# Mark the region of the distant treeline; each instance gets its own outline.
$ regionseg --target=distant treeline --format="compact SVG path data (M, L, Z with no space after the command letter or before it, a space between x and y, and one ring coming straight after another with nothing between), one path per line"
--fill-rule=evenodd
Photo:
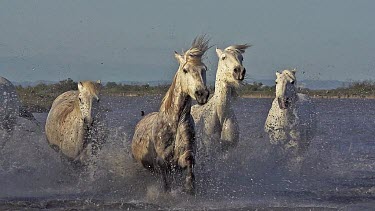
M35 86L21 87L23 86L16 86L17 90L23 104L33 112L45 112L49 110L54 99L60 94L69 90L77 90L77 82L75 82L70 78L54 84L48 85L42 83ZM375 98L375 82L369 81L364 81L362 82L354 82L347 86L329 90L312 90L301 88L299 88L299 92L307 94L313 97L328 98ZM153 95L164 95L168 89L170 85L163 85L151 86L147 84L143 85L131 85L112 82L109 82L102 86L101 94L105 95L116 96L130 96ZM239 95L243 97L251 97L262 98L266 97L270 98L274 97L275 90L275 86L266 86L261 83L256 82L252 84L246 84L240 87ZM214 93L214 87L210 87L211 93Z
M353 82L344 87L340 87L335 89L327 90L316 90L302 89L301 92L308 94L313 97L330 98L375 98L375 82L373 81L365 80L367 81L357 82Z

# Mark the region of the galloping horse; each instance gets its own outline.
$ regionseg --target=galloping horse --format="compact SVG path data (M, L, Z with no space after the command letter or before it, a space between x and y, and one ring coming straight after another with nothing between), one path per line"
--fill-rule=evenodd
M215 84L215 91L212 98L204 105L196 105L192 107L192 115L198 127L202 137L201 143L204 147L204 151L212 155L227 150L236 146L239 140L239 129L237 120L232 107L234 99L237 95L236 90L244 79L246 70L242 64L243 59L242 55L250 45L244 44L246 45L235 45L227 47L224 51L220 49L216 49L216 53L219 58Z
M195 160L194 156L196 148L195 138L194 123L190 113L191 108L192 98L196 100L199 104L206 104L209 94L209 92L206 86L206 66L201 60L202 56L208 49L208 41L203 35L195 38L190 49L181 55L175 52L175 56L179 63L179 67L170 87L162 101L159 112L154 112L147 115L137 124L132 142L132 153L135 160L143 164L145 168L161 173L165 191L170 190L169 176L173 170L186 169L185 187L186 191L192 194L195 192L195 178L193 168Z
M0 76L0 139L1 137L0 144L0 150L4 147L7 141L11 138L15 125L17 121L17 117L22 117L27 119L33 122L39 126L39 124L36 120L32 114L22 107L15 89L14 85L7 79Z
M95 120L93 117L97 114L93 114L92 110L96 110L98 106L99 98L100 81L94 82L90 81L78 82L78 91L68 91L62 94L55 99L49 112L46 122L45 129L47 140L51 147L57 151L60 151L70 160L84 163L91 152L92 133Z
M277 79L276 80L276 96L273 102L265 123L265 130L269 136L271 144L280 146L282 150L285 153L291 154L296 160L297 164L301 163L303 154L308 148L310 142L315 135L316 131L316 115L315 108L310 98L306 95L297 93L296 86L296 69L292 70L284 70L282 73L276 72Z

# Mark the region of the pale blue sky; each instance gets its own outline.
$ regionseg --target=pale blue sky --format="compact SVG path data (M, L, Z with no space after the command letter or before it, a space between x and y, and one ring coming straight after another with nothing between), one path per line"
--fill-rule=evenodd
M66 0L57 1L53 0L1 0L0 5L0 74L13 81L60 80L70 77L75 80L132 81L170 80L177 69L177 63L174 59L173 52L188 48L193 38L198 34L207 33L211 38L211 44L220 48L239 43L249 43L254 45L244 56L244 63L248 71L248 80L274 79L274 71L289 67L298 67L300 79L343 80L354 80L375 79L375 1L331 0L308 1L296 0L271 1L267 0L257 1L244 0L186 1L140 1L116 1L82 0L78 1ZM213 81L216 69L217 58L212 47L207 54L206 63L210 69L209 78Z

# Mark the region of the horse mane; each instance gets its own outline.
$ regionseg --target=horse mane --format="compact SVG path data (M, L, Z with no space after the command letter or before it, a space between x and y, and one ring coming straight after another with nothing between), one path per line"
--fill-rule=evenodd
M161 109L159 110L168 111L172 106L173 94L176 84L177 77L177 73L176 73L172 82L172 83L167 92L162 100Z
M91 94L93 94L98 95L100 90L100 84L96 83L97 82L87 81L83 81L79 83L82 83L85 88L88 89Z
M68 91L64 93L57 98L53 104L53 107L55 104L60 106L58 110L55 110L57 116L59 116L59 119L61 123L65 120L69 113L70 114L75 108L79 108L78 100L78 96L79 92L77 90L73 91Z
M245 50L253 45L245 44L241 44L243 45L233 45L226 48L225 47L225 51L232 51L236 53L242 54L245 53Z
M201 58L208 49L212 47L208 45L209 41L209 39L205 36L207 35L200 35L195 38L192 43L191 48L184 53L186 61L189 62L194 62L201 61Z

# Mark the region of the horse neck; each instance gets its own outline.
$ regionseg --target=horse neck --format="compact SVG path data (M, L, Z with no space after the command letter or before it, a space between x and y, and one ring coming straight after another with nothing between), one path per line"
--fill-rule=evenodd
M185 120L185 119L189 113L190 115L191 107L191 101L192 103L191 97L187 94L183 92L178 79L177 76L176 76L169 89L166 94L165 98L164 98L159 111L169 118L171 118L173 122L179 122Z
M72 109L71 115L76 115L74 116L78 117L82 115L79 104L79 101L78 94L73 104L73 111ZM82 118L77 118L75 119L79 120ZM83 120L82 123L83 125Z
M215 100L216 109L220 112L224 114L226 113L231 106L233 100L236 93L235 87L233 87L227 83L221 80L219 75L220 67L222 72L226 70L219 65L218 67L216 79L215 84L215 91L213 97Z

